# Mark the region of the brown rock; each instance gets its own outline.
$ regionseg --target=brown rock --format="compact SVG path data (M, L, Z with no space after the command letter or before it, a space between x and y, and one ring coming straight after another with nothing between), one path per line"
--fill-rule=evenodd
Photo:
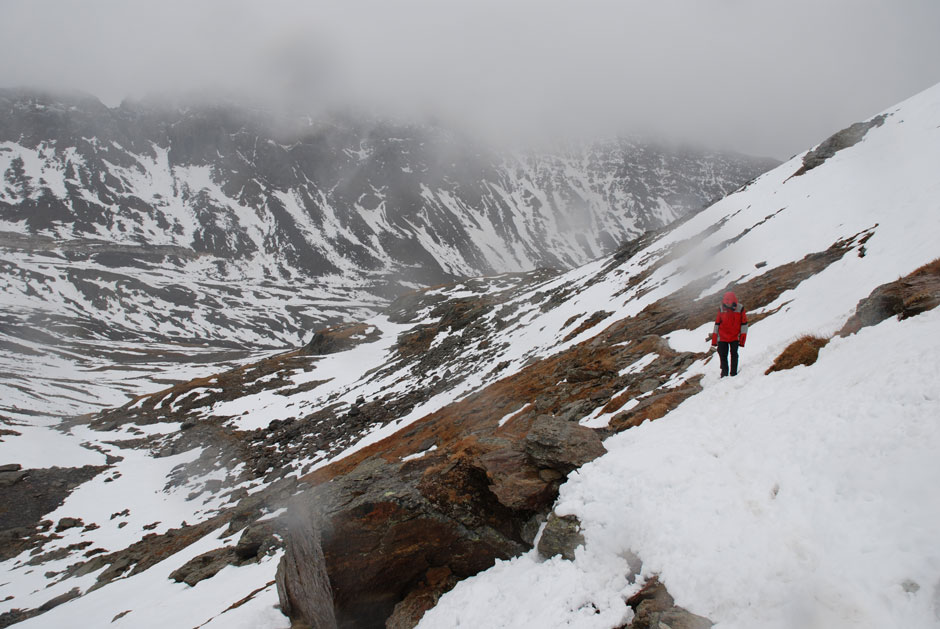
M460 457L445 461L427 457L404 465L372 459L346 474L303 493L291 506L290 516L296 524L289 532L277 582L283 605L287 601L290 617L311 623L308 610L300 609L297 584L317 583L317 574L310 574L311 568L329 575L337 626L345 627L382 627L397 605L424 582L433 590L428 580L431 568L445 569L456 578L465 578L491 566L496 558L510 558L526 549L508 516L510 512L491 495L485 474ZM319 535L322 560L318 561L313 540Z
M528 464L526 455L522 452L507 448L486 453L480 456L479 462L491 482L490 489L502 505L512 509L537 510L555 497L555 487L551 484L562 475L556 473L554 478L544 479L537 469Z
M411 629L418 624L426 611L435 606L443 593L453 588L457 580L446 567L428 569L425 580L402 601L396 605L392 614L385 623L386 629Z

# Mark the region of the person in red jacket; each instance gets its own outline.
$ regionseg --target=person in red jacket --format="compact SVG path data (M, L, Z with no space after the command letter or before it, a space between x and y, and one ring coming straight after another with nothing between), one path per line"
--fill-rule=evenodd
M728 359L730 350L730 376L736 376L738 369L738 348L744 348L748 330L747 316L743 306L739 303L734 292L729 291L724 294L718 313L711 338L711 343L713 347L717 346L720 360L721 377L729 376L729 366Z

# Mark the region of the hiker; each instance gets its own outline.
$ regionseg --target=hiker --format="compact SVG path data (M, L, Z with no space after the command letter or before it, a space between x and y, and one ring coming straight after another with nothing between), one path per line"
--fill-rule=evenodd
M711 343L713 347L717 346L720 360L721 377L729 376L729 366L728 359L730 350L730 376L736 376L738 369L738 348L744 348L748 330L747 316L743 307L738 301L734 292L728 291L724 295L717 315L713 332L711 336Z

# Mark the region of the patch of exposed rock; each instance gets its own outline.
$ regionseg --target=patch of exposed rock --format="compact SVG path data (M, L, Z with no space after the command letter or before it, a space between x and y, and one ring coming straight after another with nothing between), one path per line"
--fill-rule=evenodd
M71 526L77 526L83 524L70 518L64 518L60 520L54 531L49 530L54 526L52 522L43 522L43 517L60 506L73 489L106 469L101 466L87 466L80 468L53 468L24 470L18 465L3 465L0 475L0 561L14 557L24 550L37 547Z
M870 295L859 302L854 315L846 322L839 334L845 336L856 332L864 327L875 325L891 317L901 320L923 313L940 305L940 258L901 278L875 288Z
M833 156L839 151L853 146L862 140L872 128L879 127L884 123L887 114L881 114L868 121L855 123L831 136L814 149L808 152L803 158L803 164L792 176L799 176L817 167Z
M304 354L323 355L345 351L365 342L373 341L379 335L379 331L374 327L363 323L352 323L339 325L316 332L310 342L305 345L302 351Z

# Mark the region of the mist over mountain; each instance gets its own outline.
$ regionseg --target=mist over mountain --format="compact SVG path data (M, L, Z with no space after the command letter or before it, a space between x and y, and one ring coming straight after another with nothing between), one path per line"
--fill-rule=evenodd
M620 243L705 206L776 163L770 160L692 150L672 150L625 140L578 146L549 153L499 153L446 129L333 116L322 120L281 120L230 105L174 108L133 102L111 110L90 97L61 101L40 94L1 92L4 187L0 218L10 231L70 238L99 238L122 243L181 246L218 259L220 275L246 273L249 260L267 277L316 276L363 271L381 274L423 275L422 282L475 274L525 270L540 266L568 268L609 252Z
M110 109L91 97L3 89L0 93L0 238L5 252L0 279L6 307L0 332L9 348L4 409L45 409L85 413L97 399L113 405L140 384L101 377L67 396L40 374L91 371L108 368L107 357L160 371L197 353L180 347L202 347L198 364L261 348L298 346L321 326L370 316L403 291L469 276L530 270L538 267L569 268L611 251L623 241L658 228L722 196L773 165L771 161L719 153L671 150L624 140L570 147L553 152L500 153L452 130L342 115L317 120L222 103L173 104L165 100L135 101ZM138 360L143 351L156 360Z

